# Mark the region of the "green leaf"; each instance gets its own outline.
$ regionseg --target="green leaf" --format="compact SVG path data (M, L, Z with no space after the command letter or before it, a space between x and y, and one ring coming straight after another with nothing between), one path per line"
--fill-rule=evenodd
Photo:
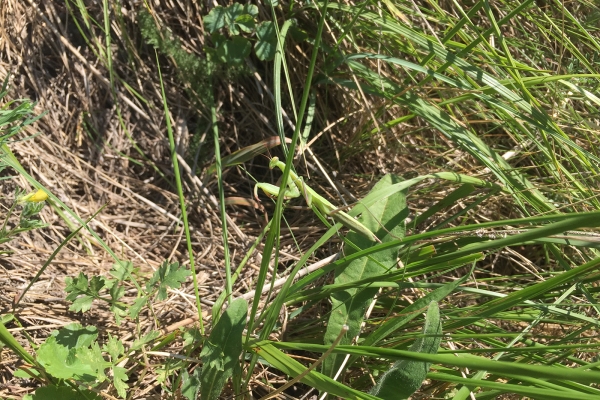
M109 354L113 363L124 353L124 347L122 342L118 338L108 334L108 338L107 343L103 346L103 350Z
M176 262L170 264L165 260L146 285L148 292L158 283L158 300L165 300L167 297L167 288L177 289L181 286L181 282L185 282L186 277L191 275L190 271L181 266Z
M93 297L88 295L84 295L84 296L77 298L69 308L70 311L79 312L85 312L90 310L94 299Z
M191 400L197 400L200 387L200 376L201 370L200 368L196 368L191 376L186 369L181 373L182 380L181 393L186 399Z
M247 305L246 300L240 298L234 300L218 321L205 344L200 356L203 362L203 366L201 374L201 400L212 400L218 398L228 378L232 376L235 372L240 373L240 368L239 359L242 352L242 335L246 324L247 312Z
M112 366L113 378L113 384L120 398L126 398L126 391L128 387L125 382L129 379L126 373L127 369L122 367L116 366Z
M203 18L204 23L206 27L211 34L215 32L219 29L225 26L227 22L227 9L221 6L217 6L211 10L208 15Z
M69 386L46 386L36 389L34 394L30 397L33 400L79 400L83 399L90 400L102 400L103 398L98 394L89 390L80 388L76 390Z
M85 312L90 309L94 299L100 296L99 292L106 287L107 282L104 277L94 276L89 282L87 275L81 273L75 278L68 277L65 279L66 285L65 291L70 294L66 295L66 300L74 302L69 309L72 311L78 311Z
M332 309L324 339L326 345L333 343L344 325L348 326L348 332L339 344L349 344L359 332L367 308L379 289L371 288L354 288L337 292L331 296ZM405 191L399 191L370 207L360 218L360 222L373 232L384 242L395 240L404 237L405 231L404 220L408 214ZM399 246L395 246L386 250L375 253L369 257L361 257L336 270L335 284L343 285L384 274L396 266ZM331 354L323 363L322 372L329 376L334 376L344 357L340 354ZM351 230L347 235L348 239L362 250L370 247L374 244L363 235ZM400 178L394 175L385 175L370 192L373 193L400 182ZM344 253L350 255L358 251L349 246L344 246Z
M251 43L247 39L237 36L236 35L233 39L224 41L218 45L217 50L217 54L221 61L226 63L229 65L241 65L246 57L250 54L251 50Z
M248 33L252 32L255 24L254 17L258 15L258 9L256 5L249 4L243 5L238 3L234 3L227 8L226 22L231 36L235 36L240 34L238 28Z
M80 323L71 323L62 328L58 331L54 331L51 336L55 337L57 343L68 348L73 348L88 347L98 338L98 329L93 326L88 326L84 328Z
M354 399L377 400L377 397L357 390L347 386L313 370L301 379L301 382L311 386L318 390L343 399ZM307 368L297 361L275 347L268 341L261 341L253 344L253 348L256 353L273 367L292 377L295 377L305 372Z
M147 301L147 297L141 297L137 299L136 299L134 303L129 309L129 317L133 319L136 319L143 306L145 305Z
M133 263L129 261L121 261L114 264L113 267L109 274L121 281L125 280L130 277L133 271Z
M254 17L248 14L244 14L239 16L235 19L235 24L243 31L247 33L250 33L254 31L255 26L256 26Z
M425 379L430 367L431 363L423 361L407 360L400 360L394 364L392 368L383 375L371 393L384 400L393 400L406 399L419 389ZM437 302L432 302L429 306L427 313L423 330L424 337L418 337L408 351L428 354L436 354L441 341L442 331L439 309Z
M55 337L49 337L40 347L37 353L37 361L45 368L46 372L56 378L63 379L69 379L73 378L83 381L90 382L104 377L103 369L111 365L103 360L99 352L99 348L87 349L89 348L68 348L58 343Z
M277 39L276 32L274 24L270 21L266 21L258 25L256 32L257 34L258 40L255 45L255 51L256 55L260 60L265 61L269 61L273 59L275 55L277 47Z
M140 338L141 339L136 339L129 350L131 351L135 351L140 349L146 344L154 340L160 336L160 332L158 331L152 331Z

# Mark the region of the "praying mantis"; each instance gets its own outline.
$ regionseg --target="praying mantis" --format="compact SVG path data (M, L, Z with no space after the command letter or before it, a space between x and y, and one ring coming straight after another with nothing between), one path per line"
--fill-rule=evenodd
M381 242L374 233L356 219L346 213L341 211L326 199L304 183L303 179L292 171L290 171L287 188L284 194L285 198L296 198L303 195L307 204L311 207L314 205L319 212L330 217L337 222L359 233L374 242ZM257 183L254 188L254 196L258 201L258 189L261 189L268 197L274 197L278 195L280 187L267 183ZM278 168L283 172L285 168L285 164L278 157L274 157L270 160L269 167L271 169Z

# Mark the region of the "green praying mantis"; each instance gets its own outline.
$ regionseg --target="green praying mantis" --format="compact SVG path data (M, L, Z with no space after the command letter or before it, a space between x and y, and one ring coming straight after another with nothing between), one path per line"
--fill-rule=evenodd
M337 222L359 233L374 242L381 242L374 233L356 219L339 209L304 183L303 179L292 171L290 171L287 188L284 194L285 198L296 198L303 195L307 204L311 207L314 205L319 212L330 217ZM262 189L265 194L270 197L274 197L278 195L280 187L267 183L257 183L254 188L254 196L258 201L258 188ZM278 168L283 172L285 168L285 164L277 157L273 157L268 165L270 169Z

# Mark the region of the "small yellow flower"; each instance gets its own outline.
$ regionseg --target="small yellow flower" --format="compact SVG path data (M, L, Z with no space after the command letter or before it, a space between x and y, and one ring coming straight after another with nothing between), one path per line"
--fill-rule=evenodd
M19 203L26 202L42 202L48 199L48 195L44 190L40 189L35 192L21 197L18 200Z

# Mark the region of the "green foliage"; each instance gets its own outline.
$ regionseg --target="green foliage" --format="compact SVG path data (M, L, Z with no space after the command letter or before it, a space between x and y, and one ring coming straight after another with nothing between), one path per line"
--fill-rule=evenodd
M90 390L70 387L61 385L60 386L51 385L38 388L33 395L27 395L23 397L23 400L54 400L58 399L65 400L103 400L102 396Z
M338 291L331 296L332 309L324 338L325 345L333 343L344 325L349 328L340 344L350 344L360 332L360 328L367 308L379 290L377 287L362 287ZM378 236L383 243L403 238L405 233L404 221L408 214L406 203L406 191L399 191L379 202L369 208L368 212L363 213L359 221ZM392 270L397 264L398 252L400 245L397 245L368 257L362 257L352 261L336 270L335 284L343 285L380 275ZM349 255L370 247L374 244L363 235L351 230L346 237L355 246L345 245L344 253ZM331 377L335 375L344 357L343 355L333 354L323 362L323 373ZM402 181L399 177L392 175L386 175L372 188L372 193L383 190Z
M273 59L276 51L277 39L275 27L271 21L262 22L257 27L255 19L258 15L258 7L250 4L242 5L238 3L234 3L226 7L216 6L204 18L204 22L216 45L217 54L221 62L231 65L241 65L246 57L250 54L250 40L239 36L244 33L250 36L255 33L257 38L254 47L256 56L263 61L269 61ZM228 29L230 40L217 33L224 28Z
M167 288L178 289L188 276L191 276L191 272L183 267L177 262L169 263L165 261L154 274L148 282L146 286L147 290L150 291L155 287L158 291L158 300L164 300L167 298Z
M25 192L18 188L17 188L14 195L15 200L13 204L6 214L2 227L0 230L0 244L8 242L15 238L16 236L25 232L45 227L48 226L37 217L45 205L45 202L23 202L18 205L16 199L19 199ZM11 223L10 222L15 209L22 207L17 223L10 227Z
M67 382L74 379L94 386L108 380L106 370L110 368L113 383L119 397L126 398L127 380L126 369L116 365L120 358L125 352L123 345L117 340L109 335L108 343L101 348L97 341L98 334L96 327L84 327L77 323L73 323L58 331L54 331L50 337L40 346L36 353L37 365L50 377L58 379L61 384L57 386L49 385L38 389L32 398L45 399L52 395L63 394L68 398L75 395L70 392L74 390ZM103 354L108 352L112 361L105 360ZM87 396L87 390L84 395L77 389L81 396ZM93 396L89 398L97 398Z
M200 399L205 400L212 400L218 398L228 378L242 373L239 361L242 351L242 335L246 325L247 311L247 302L243 299L236 299L230 305L219 320L208 338L200 355L203 365L200 380L201 384L200 389L201 394Z
M138 286L134 276L135 268L131 262L122 261L114 264L109 274L115 279L98 276L89 277L81 271L77 277L69 277L65 279L66 286L65 290L68 294L65 299L73 302L69 309L76 312L86 312L90 310L95 300L108 303L117 323L121 322L122 318L127 317L135 319L144 306L148 305L148 301L155 292L159 300L167 299L167 288L178 289L191 273L176 262L172 263L164 262L148 281L146 285L146 291L139 289L137 298L131 306L121 301L125 293L125 286L128 281Z
M370 393L384 400L399 400L409 398L413 393L419 389L425 379L430 367L431 363L423 361L406 360L402 360L395 363L379 380L377 384ZM428 309L423 330L424 337L418 337L410 347L408 351L429 354L436 354L438 350L442 337L442 328L438 304L435 302L431 302Z
M190 97L200 103L212 103L212 78L216 70L213 62L209 59L202 59L195 55L187 52L183 48L179 39L171 32L165 28L157 27L154 19L145 9L141 9L138 15L139 21L139 27L143 37L147 43L153 46L161 53L173 58L176 64L179 78L187 85L191 88Z
M256 33L259 40L255 43L255 51L258 58L262 60L270 60L274 58L277 47L277 37L274 23L270 21L260 23L256 30Z

